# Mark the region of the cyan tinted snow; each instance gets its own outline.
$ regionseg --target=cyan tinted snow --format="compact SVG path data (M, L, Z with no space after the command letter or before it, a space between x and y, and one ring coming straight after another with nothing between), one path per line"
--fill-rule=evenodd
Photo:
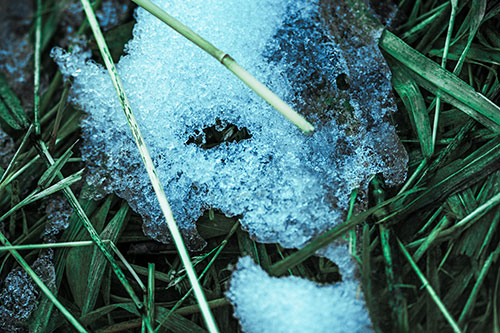
M316 235L343 220L352 188L365 187L371 175L381 172L393 183L401 182L405 174L406 157L394 133L394 129L386 120L394 105L390 95L389 73L376 46L377 31L352 31L352 27L337 37L329 24L325 24L323 12L328 9L335 16L335 2L276 0L234 0L224 1L156 1L159 5L234 58L303 114L318 130L311 136L305 135L264 102L216 61L147 12L139 8L133 38L126 47L127 54L118 63L118 70L178 222L191 248L198 248L204 244L196 233L194 221L210 206L230 216L242 215L241 224L260 242L280 242L284 247L299 247ZM68 54L56 48L53 53L65 75L74 77L72 100L89 114L83 122L83 157L88 164L88 182L102 187L104 192L115 191L143 216L145 233L159 241L168 242L169 235L109 77L103 67L86 59L86 55ZM208 150L187 142L205 128L215 125L223 129L228 123L247 129L252 138L237 142L225 143ZM343 8L341 20L349 20ZM357 33L363 34L362 38L352 37Z
M234 314L239 320L244 332L249 333L292 333L315 332L324 333L333 332L337 333L350 332L371 332L371 324L359 288L359 283L353 280L349 280L332 285L323 286L301 278L292 276L279 278L271 277L248 257L243 257L239 261L230 283L230 288L226 295L234 305L235 310Z
M225 51L306 117L317 129L313 136L303 134L209 56L142 9L138 10L134 35L117 67L177 220L191 249L199 249L204 243L196 233L195 222L207 208L219 209L228 216L242 215L241 224L260 242L278 242L287 247L300 247L313 237L344 220L351 191L358 187L362 203L370 177L381 172L390 185L403 182L406 172L407 156L388 120L395 107L391 96L390 73L377 46L380 27L373 21L367 20L362 7L352 9L342 1L242 0L157 1L156 3L221 49ZM271 278L248 258L241 259L231 281L228 297L235 307L235 314L246 332L291 332L295 331L336 332L370 330L370 323L358 283L354 278L355 267L345 246L333 245L320 253L339 265L344 281L327 287L295 277ZM72 100L89 114L83 122L83 156L88 166L87 182L102 188L103 193L115 191L144 217L144 232L156 240L168 242L170 237L107 72L82 52L66 53L59 48L52 53L65 75L74 78ZM214 126L221 131L229 125L247 129L251 137L237 142L226 142L210 149L203 149L204 129Z

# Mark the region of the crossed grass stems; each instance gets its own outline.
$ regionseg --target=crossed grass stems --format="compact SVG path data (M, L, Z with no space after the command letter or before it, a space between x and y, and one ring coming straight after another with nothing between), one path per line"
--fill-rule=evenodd
M131 298L138 314L142 317L142 330L155 331L155 317L161 317L163 324L193 290L209 332L219 331L210 310L210 305L219 305L224 302L206 301L177 227L161 185L155 171L110 55L109 51L94 14L93 9L88 0L81 1L103 59L111 77L168 224L190 281L192 288L168 313L156 316L154 312L154 282L155 272L154 263L148 266L148 283L146 287L111 240L102 240L94 228L69 186L80 179L80 172L64 178L59 170L71 159L71 147L55 162L49 150L39 136L41 124L40 113L41 106L39 92L41 36L41 0L38 0L35 26L34 125L30 124L23 111L17 106L11 106L13 118L12 126L27 130L19 148L0 181L0 188L4 188L21 173L11 174L15 160L28 142L33 142L40 157L49 167L39 180L37 190L1 217L1 222L22 206L62 190L92 238L90 242L74 242L13 246L1 233L0 240L5 245L1 251L9 251L51 301L78 331L86 331L76 318L59 302L54 294L32 270L17 250L51 247L76 247L96 244ZM497 106L457 77L470 49L472 41L484 17L484 8L480 7L473 17L467 43L458 60L455 70L451 73L445 70L455 18L458 10L456 1L451 1L451 11L441 65L436 64L409 46L390 32L385 31L380 40L380 47L388 56L388 60L394 73L393 85L411 114L421 148L423 159L401 190L399 195L387 200L380 199L375 207L355 216L350 214L346 222L321 235L297 252L272 265L269 270L272 275L280 275L313 255L318 250L360 225L370 216L377 216L383 244L388 242L389 234L383 223L389 221L402 212L397 210L387 216L383 214L388 206L418 191L410 189L421 181L429 169L437 142L436 136L442 100L456 107L495 133L500 129L500 113ZM242 68L228 55L214 47L156 6L148 0L133 0L213 56L286 117L306 133L314 131L312 126ZM457 323L447 309L401 241L396 239L399 248L453 330L459 332L468 311L467 305ZM452 227L437 232L433 239L447 236L473 222L500 203L500 197L498 193ZM436 97L430 107L435 107L433 128L431 128L427 110L415 82L433 92ZM142 302L133 290L111 252L115 253L136 280L145 296ZM236 223L225 240L207 256L215 251L215 255L202 273L200 279L208 269L236 229ZM420 246L415 255L419 256L429 247L432 240L424 239L420 242L413 242L410 247ZM383 256L388 264L388 277L395 275L390 269L392 260L390 251L386 251ZM49 146L56 144L57 132L55 128ZM499 255L496 250L492 255L490 262ZM50 185L56 177L60 180L55 185ZM68 85L63 92L63 97L67 95ZM441 6L441 11L446 10L447 6ZM370 296L366 295L369 308ZM467 304L472 303L472 294Z

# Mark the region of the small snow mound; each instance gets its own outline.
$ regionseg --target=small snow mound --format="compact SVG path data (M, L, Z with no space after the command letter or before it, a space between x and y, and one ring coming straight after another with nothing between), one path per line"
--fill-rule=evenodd
M251 260L250 256L239 259L237 270L233 273L229 290L226 295L235 308L234 315L239 320L244 332L249 333L276 333L313 332L318 333L371 332L370 320L359 291L359 284L354 281L346 281L332 285L323 286L298 277L271 277Z

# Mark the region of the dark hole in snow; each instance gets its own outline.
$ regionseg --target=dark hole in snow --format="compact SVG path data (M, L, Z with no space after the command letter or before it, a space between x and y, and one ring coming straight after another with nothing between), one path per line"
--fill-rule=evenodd
M243 140L251 138L251 135L248 130L244 127L240 129L236 125L230 124L226 125L222 130L218 130L222 127L219 119L214 126L207 127L200 131L195 132L195 135L191 136L186 143L189 144L195 144L199 146L204 149L210 149L215 147L225 142L239 142Z
M338 89L344 91L344 90L348 90L350 87L349 83L347 81L347 76L344 72L336 77L336 81L337 87Z

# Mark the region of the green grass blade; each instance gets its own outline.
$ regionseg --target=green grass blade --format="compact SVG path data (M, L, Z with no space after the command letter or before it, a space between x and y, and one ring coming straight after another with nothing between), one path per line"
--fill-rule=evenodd
M42 30L42 0L37 0L37 7L35 27L35 38L34 61L34 119L35 131L36 135L40 135L40 75L41 50Z
M45 188L50 185L55 177L56 177L72 155L72 150L76 143L71 145L61 157L56 160L56 162L47 169L38 180L38 188Z
M465 322L473 308L477 298L480 289L483 284L485 279L492 264L497 261L500 254L500 243L495 250L488 257L484 264L476 281L464 307L460 315L458 324L464 326Z
M155 314L155 264L153 263L149 263L148 268L148 282L147 305L147 315L151 324L153 330L154 330Z
M471 116L480 122L484 117L492 123L485 123L484 125L496 132L500 132L500 108L483 95L470 86L455 75L444 69L411 47L389 31L385 30L382 35L379 44L382 49L410 69L434 86L470 108Z
M446 69L446 64L448 57L450 42L456 15L457 10L458 0L451 0L451 11L447 34L444 47L441 65L442 69ZM432 150L434 150L436 144L438 127L439 123L439 116L441 109L441 99L439 95L437 95L436 100L434 119L433 125L432 136Z
M409 113L410 119L415 128L418 139L419 139L422 152L425 158L431 157L433 153L433 146L431 138L431 128L428 114L424 99L417 84L408 76L402 66L394 62L391 65L393 87L401 98L406 108Z
M315 130L313 126L292 108L242 67L232 58L224 52L218 49L203 38L197 34L149 0L131 0L158 18L180 34L209 54L222 64L256 93L296 126L306 133L311 133Z
M38 276L19 253L14 249L10 249L9 251L15 259L28 274L42 291L61 312L75 328L79 332L87 332L85 329L72 314L68 311L64 305L62 305L52 292ZM3 245L8 246L13 246L4 235L0 231L0 241Z
M82 314L83 315L93 310L98 298L107 263L106 259L102 253L96 247L94 249L90 263L90 269L88 273L87 279L85 296L83 301ZM100 235L101 239L109 240L111 242L115 242L126 226L129 208L127 203L124 201L118 211L105 228Z
M72 190L68 186L62 190L69 202L69 203L80 220L89 233L91 238L103 253L110 264L113 271L126 291L129 295L138 309L141 310L144 306L135 293L132 287L128 282L125 276L118 265L116 261L106 247L105 244L96 231ZM36 147L36 148L49 166L55 163L54 160L48 151L45 145L42 141L38 141ZM62 178L61 173L57 177Z
M458 333L462 332L458 325L442 302L439 297L434 290L430 285L428 281L404 246L399 239L397 241L399 245L401 251L410 264L413 269L423 284L423 287L427 290L429 294L440 310L450 325L454 332Z
M483 19L485 15L487 2L486 0L473 0L471 4L470 19L471 23L470 24L469 33L466 46L463 51L454 69L453 73L458 75L461 71L464 62L473 40L475 38Z
M405 193L394 197L379 204L359 214L352 217L347 221L336 226L330 230L320 235L298 251L290 255L284 259L273 264L270 269L270 274L277 276L284 274L289 269L299 264L313 255L319 250L332 242L339 237L343 235L357 225L361 224L369 217L385 207L407 195L409 193Z
M81 180L82 176L83 170L82 170L61 180L52 186L39 192L35 192L29 195L24 199L13 207L6 213L0 217L0 221L2 221L9 216L21 208L36 201L46 197L59 191L63 190L67 188L73 184Z
M20 154L24 149L25 148L32 131L33 131L33 126L30 126L28 130L24 136L18 148L13 156L10 161L9 164L0 179L0 184L4 183L3 182L13 169L18 158ZM1 184L0 186L0 190L2 188Z
M0 100L4 100L0 105L0 117L6 121L12 128L17 129L28 128L29 122L22 108L19 100L15 94L11 90L5 78L1 72L0 74Z
M204 319L210 332L218 332L217 326L207 303L205 296L197 278L180 232L175 221L174 217L163 188L138 125L127 98L122 84L115 67L103 36L93 10L88 0L81 0L82 5L101 52L101 54L118 96L124 112L131 129L140 154L142 158L164 216L182 261L184 265L198 302Z

